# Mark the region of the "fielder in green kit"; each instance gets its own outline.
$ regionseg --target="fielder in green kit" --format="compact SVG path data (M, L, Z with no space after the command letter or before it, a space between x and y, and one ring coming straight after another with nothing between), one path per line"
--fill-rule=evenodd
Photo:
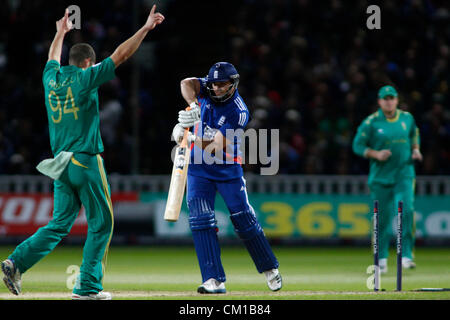
M398 201L404 201L402 246L403 254L402 264L403 268L415 268L413 260L414 236L413 232L414 226L414 200L415 178L414 160L421 160L419 131L412 115L408 112L398 109L398 93L392 86L384 86L379 90L378 97L379 110L367 117L359 126L353 141L353 150L358 155L370 159L370 168L368 183L372 199L379 201L379 254L380 272L387 273L387 262L389 245L392 234L390 229L393 218L396 214Z
M109 244L112 236L114 220L110 191L102 158L99 154L104 151L99 127L98 87L115 77L115 68L132 56L139 47L148 32L164 21L164 16L154 11L157 6L153 6L146 24L130 38L119 46L111 56L95 65L95 53L90 45L83 43L72 46L69 53L69 65L61 67L60 59L64 35L72 29L67 10L64 17L56 23L57 31L49 51L48 61L43 72L43 81L51 147L55 158L44 160L37 166L38 170L54 179L54 208L52 220L29 238L20 244L2 264L5 284L12 293L18 295L21 291L21 275L54 249L61 239L69 233L82 205L85 207L88 229L79 277L73 290L72 299L85 300L111 300L111 294L103 291L102 283Z

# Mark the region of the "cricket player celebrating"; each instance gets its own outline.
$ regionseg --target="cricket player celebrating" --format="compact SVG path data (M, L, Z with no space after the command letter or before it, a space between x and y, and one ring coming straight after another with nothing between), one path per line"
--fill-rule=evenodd
M414 238L414 200L415 178L414 160L422 161L422 155L419 148L420 144L419 132L414 119L410 113L398 109L398 95L394 87L388 85L382 87L378 93L378 102L380 109L366 118L359 127L353 141L353 150L358 155L370 159L370 168L368 183L373 200L379 200L379 256L380 272L386 273L389 244L391 235L390 228L393 216L395 215L398 201L404 201L402 248L403 255L402 262L403 268L414 268L413 256Z
M79 300L111 300L111 294L103 291L102 282L104 274L108 248L112 236L114 219L109 185L107 179L101 154L104 150L99 129L99 115L98 86L114 78L116 68L134 54L147 34L164 20L164 16L156 12L154 5L144 26L117 48L111 56L95 65L95 52L90 45L83 43L72 45L69 54L69 66L60 66L60 57L65 34L71 30L72 25L68 18L68 9L64 17L56 23L57 31L49 51L48 60L43 72L43 80L51 146L55 158L44 160L37 166L38 170L54 179L54 207L52 220L29 238L20 244L8 258L1 264L6 286L13 294L18 295L21 291L21 275L54 249L61 239L69 233L82 205L85 209L88 227L79 277L73 290L72 299Z
M188 169L187 188L187 203L189 210L189 221L202 277L203 284L198 287L198 293L226 293L225 284L226 279L220 256L220 249L217 234L218 230L214 210L216 191L222 196L231 215L231 220L237 234L243 241L259 273L264 273L269 287L273 292L282 288L282 279L278 269L279 263L274 255L262 229L248 200L239 147L241 140L238 136L229 137L228 133L240 129L244 129L249 119L249 113L246 105L238 92L239 75L232 63L220 62L212 65L206 78L187 78L181 81L181 94L190 107L188 111L183 110L179 112L178 124L174 127L172 135L177 144L181 142L186 128L194 127L194 133L189 132L188 143L192 144L191 161ZM207 163L205 159L214 156L216 161Z

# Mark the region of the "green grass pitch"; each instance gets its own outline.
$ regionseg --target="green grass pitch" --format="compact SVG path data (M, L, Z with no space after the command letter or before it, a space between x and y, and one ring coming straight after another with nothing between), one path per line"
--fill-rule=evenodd
M189 246L175 247L133 247L111 246L109 252L106 273L104 280L104 289L113 293L113 299L127 300L164 299L198 300L219 299L255 300L290 299L302 300L309 299L357 300L364 299L450 299L450 292L415 292L411 290L426 287L450 287L450 248L416 248L417 269L403 271L403 292L395 292L396 280L395 254L392 250L388 273L382 276L381 285L387 291L375 293L367 287L367 280L370 275L365 272L372 263L372 254L369 248L331 247L273 247L280 264L280 268L283 278L283 288L278 292L272 292L267 288L264 276L257 272L249 256L243 247L222 247L222 259L227 278L226 287L228 293L220 295L200 295L195 291L201 280L194 248ZM0 299L53 299L66 300L70 299L71 290L66 285L72 274L67 273L68 266L81 264L82 246L67 246L61 245L22 276L23 295L17 297L10 294L4 285L0 285ZM11 247L0 247L0 258L4 259L15 248Z

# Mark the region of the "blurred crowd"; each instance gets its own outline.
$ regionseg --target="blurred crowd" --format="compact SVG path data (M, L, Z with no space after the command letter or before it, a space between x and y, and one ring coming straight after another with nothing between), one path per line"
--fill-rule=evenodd
M354 155L351 149L352 140L359 123L377 108L377 89L386 84L393 84L400 93L400 107L412 113L420 129L424 159L417 167L419 174L450 174L450 155L449 68L450 18L448 8L435 1L416 1L382 2L381 9L381 30L368 30L365 23L368 17L366 1L297 1L248 1L237 14L236 23L230 27L230 45L232 61L239 66L243 80L240 91L251 107L254 121L249 126L280 128L281 139L281 173L327 174L358 174L367 172L367 161Z
M381 2L381 30L368 30L367 25L367 1L255 0L218 2L206 1L173 1L156 1L166 20L160 29L150 34L139 54L138 122L133 116L131 94L133 90L133 64L128 62L116 70L117 78L99 89L101 128L105 150L104 156L108 173L168 174L172 168L168 156L174 146L169 137L179 109L184 107L179 88L179 81L188 76L205 76L210 66L217 61L229 61L235 65L241 76L239 91L249 107L252 117L249 128L280 129L280 173L301 174L367 174L368 161L353 154L351 144L357 127L364 118L377 109L377 90L385 84L395 85L400 95L400 108L412 113L420 130L423 162L416 165L418 174L437 175L450 174L450 69L450 7L445 1L419 0ZM35 167L39 161L51 156L41 78L49 47L54 35L54 23L64 11L65 2L40 1L0 0L0 138L0 174L37 174ZM137 29L132 20L133 1L117 0L113 1L77 2L82 11L82 30L69 33L63 49L63 64L67 62L67 51L73 43L88 42L94 46L99 61L110 55L117 46ZM144 23L151 1L138 2L138 24ZM259 172L257 166L245 165L246 172ZM137 162L129 163L133 155L138 155Z

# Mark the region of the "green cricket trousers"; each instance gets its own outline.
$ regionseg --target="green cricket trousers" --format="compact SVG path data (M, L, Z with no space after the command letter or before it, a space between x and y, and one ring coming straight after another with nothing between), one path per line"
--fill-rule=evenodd
M393 238L392 227L393 220L397 227L398 202L403 200L402 233L402 256L408 258L412 259L415 239L414 234L415 225L414 224L414 200L415 178L403 178L395 184L387 185L377 183L373 183L369 185L372 200L379 200L379 259L388 258L390 241Z
M58 180L54 180L54 208L52 220L45 226L38 229L36 233L20 244L8 258L13 259L21 273L25 272L53 250L63 237L69 233L82 205L85 209L88 227L87 236L83 250L83 258L77 283L72 292L83 296L92 293L96 293L103 290L102 283L109 244L112 236L114 220L109 186L103 164L103 160L100 155L92 155L81 153L75 153Z

